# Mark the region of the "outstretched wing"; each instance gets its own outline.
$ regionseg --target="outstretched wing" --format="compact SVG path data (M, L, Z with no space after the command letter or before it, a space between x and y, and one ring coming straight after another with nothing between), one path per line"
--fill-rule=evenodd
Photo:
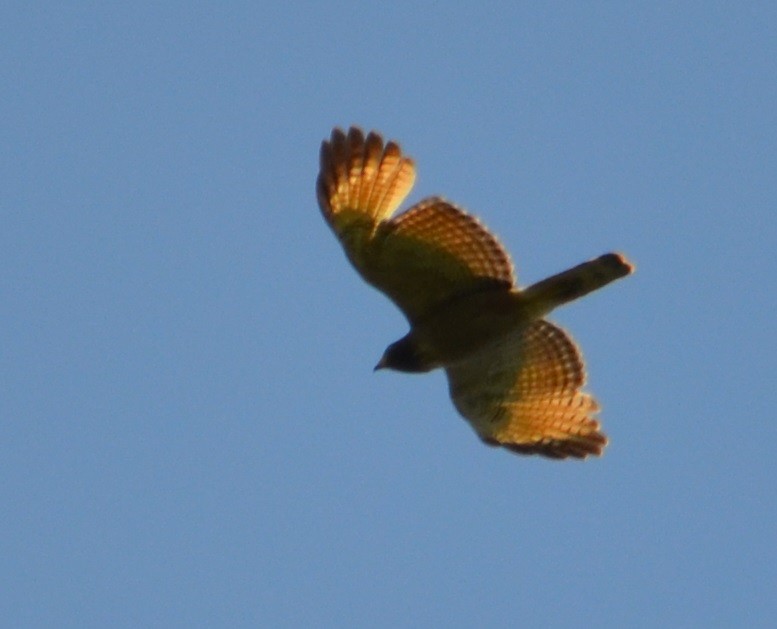
M499 242L478 220L440 198L427 198L390 221L390 216L412 187L415 176L413 162L402 155L397 143L384 143L380 136L372 131L365 137L359 129L351 127L347 135L337 128L332 132L331 139L322 144L320 170L317 185L318 199L323 215L339 239L349 259L365 280L388 295L412 322L416 322L438 305L454 296L491 287L511 287L515 282L511 259Z
M600 455L608 442L594 416L598 410L596 400L580 390L585 383L585 368L581 355L574 342L566 332L545 320L537 320L498 345L483 350L474 357L446 369L452 399L457 409L472 425L483 441L491 445L499 445L522 454L538 454L553 458L584 458L589 455Z

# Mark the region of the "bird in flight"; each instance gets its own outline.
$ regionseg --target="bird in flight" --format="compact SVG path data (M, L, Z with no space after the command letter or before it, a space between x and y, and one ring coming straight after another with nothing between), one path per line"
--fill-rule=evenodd
M410 323L410 333L387 347L377 367L418 374L442 367L447 375L450 395L458 412L467 419L483 442L522 454L536 454L555 459L600 455L608 441L595 417L599 407L593 397L584 391L585 369L581 353L568 333L544 318L556 307L583 296L633 272L633 266L620 254L608 253L525 288L518 288L511 259L499 241L479 220L438 196L427 198L392 219L392 215L414 185L415 166L394 141L385 142L377 132L364 133L354 126L347 133L336 127L321 147L317 195L323 216L340 241L350 262L367 282L386 294L402 311Z

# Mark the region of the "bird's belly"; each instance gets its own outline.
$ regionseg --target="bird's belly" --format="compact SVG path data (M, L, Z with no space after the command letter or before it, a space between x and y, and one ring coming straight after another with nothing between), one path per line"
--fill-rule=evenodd
M441 309L415 328L415 332L419 341L434 358L436 363L444 367L459 361L506 337L517 329L530 323L531 319L516 292L499 291L498 293L486 293L470 296L452 303Z

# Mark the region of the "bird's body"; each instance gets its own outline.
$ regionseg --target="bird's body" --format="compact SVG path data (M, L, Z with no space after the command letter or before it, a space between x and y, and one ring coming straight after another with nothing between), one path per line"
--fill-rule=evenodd
M417 347L416 353L420 358L417 364L403 370L401 365L389 365L401 371L425 372L438 367L445 367L465 359L489 345L502 339L512 331L528 323L519 293L507 290L489 290L453 299L415 324L408 335L399 341L409 343Z
M379 135L351 128L347 135L336 128L329 142L323 142L317 191L322 213L341 241L349 259L365 280L387 294L406 315L412 327L407 335L387 348L378 366L409 372L425 372L438 367L445 368L454 405L487 444L504 446L516 452L560 458L600 454L607 441L593 416L598 408L594 400L581 390L585 379L582 357L568 334L543 318L557 306L582 296L632 272L632 266L619 254L607 254L523 289L518 288L510 258L496 238L473 217L440 198L430 197L393 219L391 215L412 186L415 172L412 161L403 156L395 142L384 144Z
M414 324L407 341L418 346L420 355L427 358L418 368L404 370L424 372L439 367L446 367L469 357L494 343L498 343L552 311L555 307L578 298L600 287L602 282L612 282L612 274L625 272L624 261L615 254L609 254L524 289L497 287L457 296L444 303Z

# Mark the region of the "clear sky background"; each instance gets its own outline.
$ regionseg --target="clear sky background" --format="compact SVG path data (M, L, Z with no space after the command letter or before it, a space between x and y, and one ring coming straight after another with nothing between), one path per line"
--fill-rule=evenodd
M777 6L773 2L399 3L9 3L1 15L0 66L0 616L8 627L275 626L773 626L777 621L776 386L777 359ZM637 266L636 274L553 314L580 342L611 443L602 459L567 463L521 457L484 447L451 404L442 372L419 377L371 371L386 345L406 333L406 323L391 302L359 280L318 212L314 192L320 143L336 124L378 129L416 159L419 175L410 202L439 193L482 217L510 250L524 285L610 250L624 251Z

